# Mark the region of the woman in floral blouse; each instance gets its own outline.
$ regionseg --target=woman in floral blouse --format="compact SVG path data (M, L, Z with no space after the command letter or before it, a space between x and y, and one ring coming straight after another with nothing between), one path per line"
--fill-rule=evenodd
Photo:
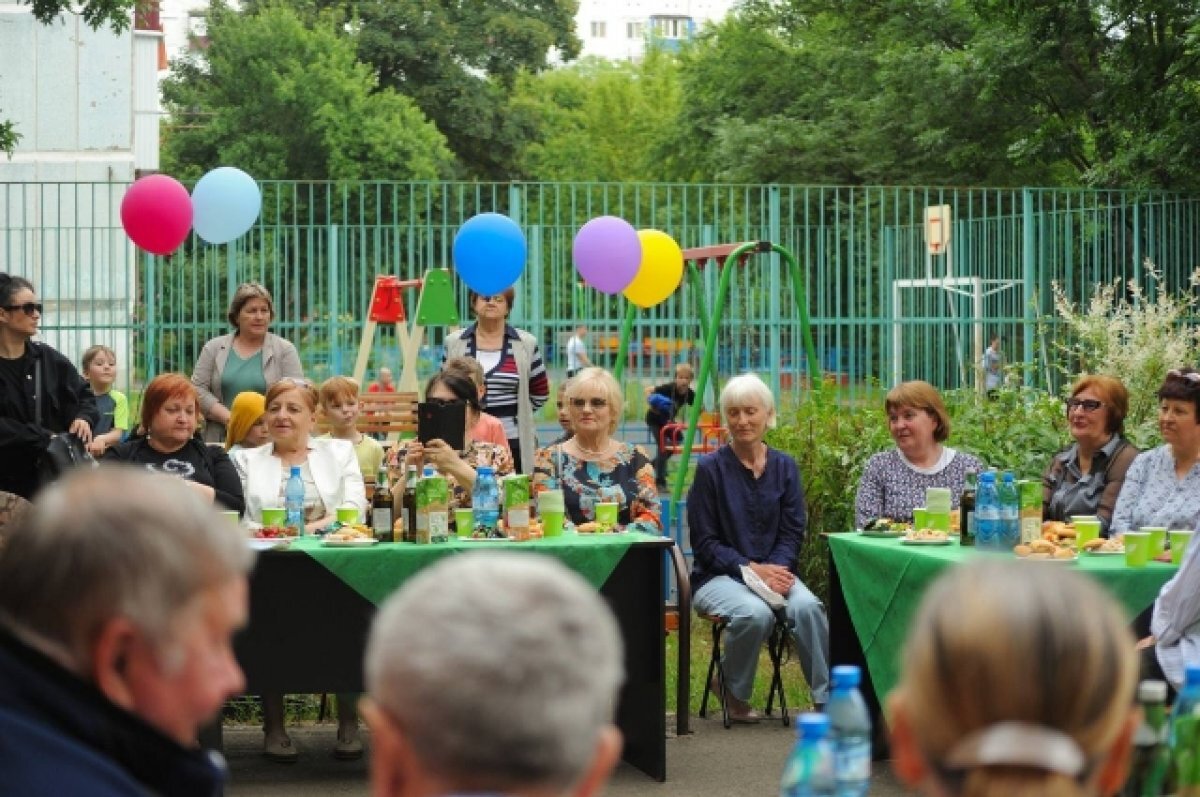
M536 454L533 487L535 494L548 489L563 489L567 517L576 524L595 521L596 503L615 502L619 505L619 524L658 533L662 528L653 465L641 447L618 441L612 437L622 416L623 398L620 387L612 375L602 369L593 367L584 369L567 383L565 397L574 433L571 439L540 450Z
M432 440L423 445L418 440L410 440L404 445L393 448L388 457L389 474L396 494L403 491L407 467L412 464L420 472L427 463L433 465L441 475L447 477L451 490L451 509L470 507L477 468L486 466L492 467L498 479L513 472L513 458L506 447L472 438L471 431L478 422L482 411L476 386L470 379L455 373L440 372L432 377L426 385L425 402L466 405L466 422L465 451L454 451L445 441Z

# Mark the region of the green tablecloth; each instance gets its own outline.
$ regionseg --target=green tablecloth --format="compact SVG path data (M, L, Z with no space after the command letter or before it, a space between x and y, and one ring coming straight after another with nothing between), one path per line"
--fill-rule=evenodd
M975 557L1003 554L985 554L954 544L943 546L905 546L897 539L868 538L856 533L828 535L828 539L847 608L863 650L877 694L882 699L898 681L900 657L911 620L927 587L943 569ZM1123 557L1082 555L1074 564L1030 562L1028 567L1054 567L1079 571L1095 578L1123 605L1132 619L1153 603L1160 588L1178 569L1173 565L1152 562L1145 568L1127 568Z
M523 542L493 541L453 541L443 544L384 543L362 548L325 547L318 538L308 537L293 541L290 550L303 552L327 568L367 600L378 604L413 574L442 557L473 550L500 550L529 552L551 556L561 561L598 588L603 585L631 545L636 542L662 539L653 535L632 532L620 534L594 535L565 535L561 537Z

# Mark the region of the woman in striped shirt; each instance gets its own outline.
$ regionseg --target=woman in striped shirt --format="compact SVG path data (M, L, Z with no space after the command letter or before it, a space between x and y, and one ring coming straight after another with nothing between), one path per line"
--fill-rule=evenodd
M485 373L486 390L483 402L484 409L503 423L513 457L515 472L531 474L536 447L534 413L547 402L549 393L549 381L541 354L535 338L529 333L506 323L516 294L511 287L502 293L489 296L469 292L468 299L477 321L465 329L448 335L444 340L444 360L458 356L470 356L479 362Z

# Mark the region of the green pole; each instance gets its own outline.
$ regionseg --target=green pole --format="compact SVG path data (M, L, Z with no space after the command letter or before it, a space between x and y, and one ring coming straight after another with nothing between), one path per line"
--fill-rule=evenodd
M629 343L637 313L637 306L627 300L628 305L619 344L617 360L612 371L617 381L621 381L627 358Z
M703 276L693 260L688 262L688 276L693 291L697 297L697 306L702 338L707 339L710 326L710 320L707 306L704 301L703 284ZM719 394L718 381L715 377L712 381L713 406L717 407ZM697 396L702 397L702 391L697 390Z
M781 255L787 263L793 287L794 296L801 322L801 332L808 362L808 368L812 384L819 384L822 378L822 370L817 355L811 327L811 323L807 305L807 287L805 279L797 261L789 251L777 243L772 246L773 251Z

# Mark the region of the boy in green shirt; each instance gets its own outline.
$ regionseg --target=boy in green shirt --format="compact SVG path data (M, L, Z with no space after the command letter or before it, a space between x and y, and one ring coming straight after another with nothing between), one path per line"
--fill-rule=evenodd
M320 388L321 409L329 422L331 432L323 437L349 441L353 444L364 481L373 483L384 457L384 450L379 442L357 430L356 422L361 412L361 405L359 401L359 386L354 380L343 376L334 376L325 381Z
M91 454L99 459L109 447L121 441L129 427L129 410L127 397L122 393L113 389L116 376L116 359L114 350L104 345L93 345L86 350L82 359L82 375L90 385L95 397L100 419L93 431L93 438L88 447Z

